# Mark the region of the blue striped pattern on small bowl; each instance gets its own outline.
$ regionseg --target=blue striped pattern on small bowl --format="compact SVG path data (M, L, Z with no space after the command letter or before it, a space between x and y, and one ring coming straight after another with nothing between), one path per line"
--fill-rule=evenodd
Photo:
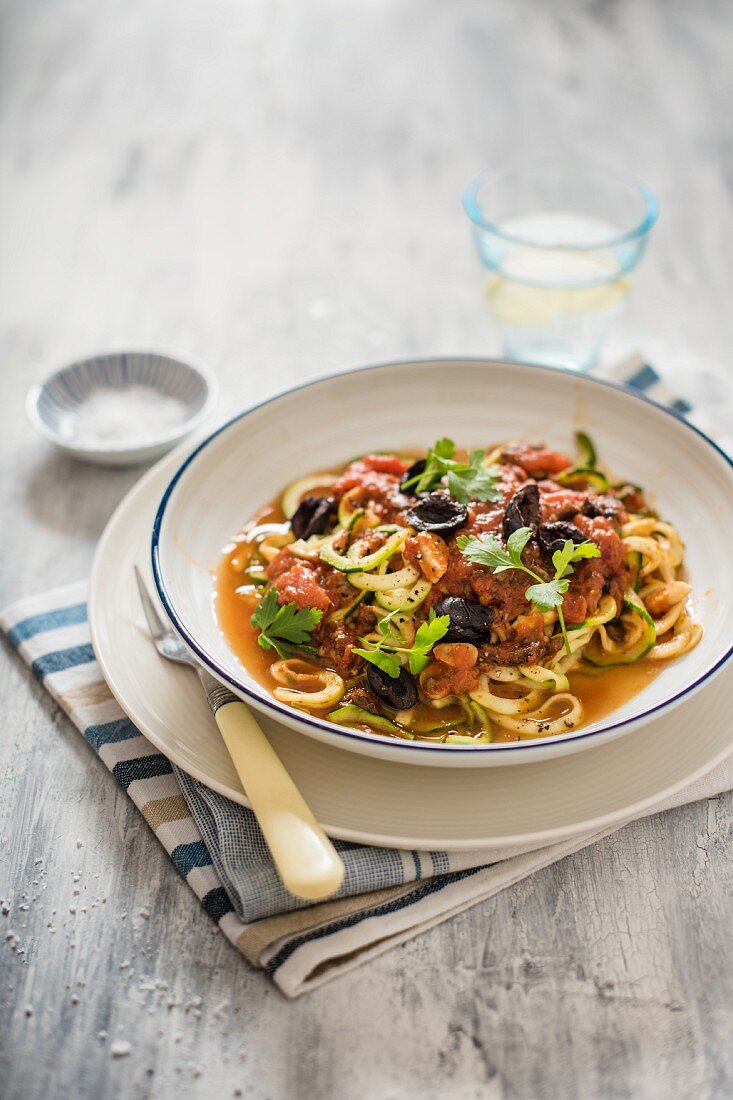
M214 382L203 369L167 355L151 352L119 352L100 355L73 363L59 370L29 392L27 407L32 424L47 438L68 452L93 461L109 461L117 464L147 460L161 454L190 433L212 409L216 394ZM172 428L167 426L142 446L139 440L133 445L113 443L88 447L69 435L69 425L82 404L100 390L122 391L133 386L148 387L167 397L175 398L185 406L186 414L181 423Z

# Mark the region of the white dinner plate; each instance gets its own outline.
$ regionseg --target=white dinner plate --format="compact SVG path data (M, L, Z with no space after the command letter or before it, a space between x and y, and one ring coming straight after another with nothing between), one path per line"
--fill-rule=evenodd
M321 823L332 836L363 843L414 849L501 849L549 843L618 822L643 810L706 772L727 755L733 742L729 720L733 709L733 670L727 668L698 694L634 734L581 753L515 768L419 768L357 754L317 741L260 714L260 722ZM248 804L195 676L189 669L173 666L154 653L144 622L132 573L136 563L149 575L150 528L162 492L187 451L183 448L164 459L135 486L112 517L98 547L90 584L89 618L95 652L108 683L125 712L157 748L193 776L234 801Z
M467 767L516 765L548 760L630 735L701 688L733 654L733 463L706 437L681 418L638 395L600 380L538 366L498 360L445 359L388 363L331 376L293 388L243 412L209 436L175 474L162 498L152 537L153 564L160 597L178 634L213 674L254 707L306 735L355 752L416 765ZM509 439L537 440L572 454L574 429L590 432L603 462L618 477L647 487L661 514L676 526L686 545L685 562L693 588L696 615L704 629L700 642L679 661L662 662L658 674L611 712L570 732L532 739L463 746L404 739L342 726L276 700L232 652L212 611L214 573L223 547L253 514L302 474L339 466L355 454L424 447L445 434L471 447Z

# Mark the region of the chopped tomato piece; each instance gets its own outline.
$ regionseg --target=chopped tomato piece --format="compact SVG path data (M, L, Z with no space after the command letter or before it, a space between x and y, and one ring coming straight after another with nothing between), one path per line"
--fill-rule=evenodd
M544 621L541 613L538 610L534 609L520 615L514 620L513 627L513 635L515 640L521 643L532 642L542 638L544 631Z
M588 617L588 600L584 594L570 590L565 594L563 602L563 614L567 625L576 625L581 623Z
M299 560L290 551L287 546L279 551L266 568L266 575L273 580L290 570L295 563Z
M577 516L574 521L576 525L588 540L593 541L601 551L603 567L608 576L621 572L625 551L624 543L614 528L612 521L602 517L589 518L584 516Z
M572 460L560 452L539 446L524 444L515 444L507 447L504 452L506 457L521 467L529 474L536 477L555 474L572 466Z
M275 578L273 583L278 592L278 603L283 604L294 602L299 609L308 608L313 608L325 611L332 606L332 601L321 586L319 577L305 562L297 561L288 571Z
M338 497L349 490L358 486L368 486L378 493L397 487L399 480L409 467L408 463L393 455L366 455L362 459L352 462L337 479L331 490L334 495ZM376 475L390 475L383 479Z
M627 512L640 512L648 507L643 491L634 487L626 487L618 495L621 500Z
M454 668L439 660L432 660L421 676L421 687L425 695L430 699L440 699L452 694L464 694L475 689L479 679L479 673L475 666L460 669Z
M386 473L390 473L401 477L409 467L409 463L401 459L394 455L382 454L376 455L367 455L361 460L366 468L377 472Z
M464 671L473 667L477 664L478 652L477 647L469 643L443 643L434 647L433 654L437 660L457 670Z

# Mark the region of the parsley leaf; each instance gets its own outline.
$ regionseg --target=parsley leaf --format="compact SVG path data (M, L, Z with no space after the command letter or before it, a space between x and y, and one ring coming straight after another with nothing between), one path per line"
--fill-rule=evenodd
M454 441L445 437L436 442L434 446L428 451L425 467L423 471L404 483L403 488L410 488L414 487L417 493L427 492L439 485L451 465L459 465L452 461L456 449Z
M370 648L353 647L353 651L381 669L394 679L398 678L402 667L397 654L406 654L410 671L417 676L428 664L430 651L448 631L450 624L449 616L436 616L432 608L428 619L418 627L413 644L409 647L400 646L395 643L388 627L389 615L379 622L379 630L384 640L369 644Z
M501 499L501 494L497 488L499 469L494 466L486 468L483 464L487 452L481 450L475 450L471 452L468 463L455 460L456 446L451 439L443 437L428 452L424 471L412 478L404 484L404 488L415 487L417 493L423 493L439 487L446 478L448 491L452 497L461 503L467 503L471 500L494 501Z
M471 563L484 566L495 572L501 572L515 567L509 554L494 535L482 534L478 536L458 536L456 542L464 557Z
M586 541L580 544L574 544L568 539L561 550L554 551L552 561L556 571L556 576L563 577L573 572L571 563L583 559L591 558L600 556L600 550L592 541Z
M555 576L548 580L542 577L527 566L522 560L522 553L532 535L531 528L523 527L515 531L509 538L505 549L494 535L486 534L475 536L459 536L456 542L464 557L471 562L489 568L496 574L512 569L518 569L529 575L536 583L526 589L525 596L539 611L544 613L556 608L566 652L571 653L563 611L563 598L569 587L568 576L573 573L573 563L581 560L600 556L600 549L590 540L578 544L568 539L561 549L554 552L552 562L555 569Z
M396 679L399 677L402 666L397 656L393 654L385 652L381 648L369 649L356 647L352 647L352 652L356 653L388 674L391 678Z
M265 649L275 649L280 658L287 658L299 652L317 655L317 650L307 644L311 633L319 623L323 614L321 610L310 608L299 609L293 601L283 606L278 604L277 591L272 587L265 595L250 618L253 627L259 629L258 644Z
M536 584L529 587L524 595L543 613L549 611L553 608L562 606L563 597L569 586L569 581L565 579L558 579Z
M408 662L413 673L417 674L425 668L429 659L429 654L432 649L447 632L450 626L450 616L437 616L431 608L429 619L418 627L413 644L408 653Z
M465 504L472 500L485 501L498 501L503 496L496 486L500 472L498 466L484 467L483 462L487 452L480 450L470 452L468 464L459 464L448 471L447 484L450 495L459 502Z
M512 561L517 568L523 568L521 554L532 536L532 529L527 527L522 527L513 532L510 536L507 542L507 547Z
M521 555L532 534L531 528L520 528L511 535L505 549L495 536L486 533L475 536L459 536L456 541L464 557L472 563L482 565L497 573L516 568L528 571L521 559Z

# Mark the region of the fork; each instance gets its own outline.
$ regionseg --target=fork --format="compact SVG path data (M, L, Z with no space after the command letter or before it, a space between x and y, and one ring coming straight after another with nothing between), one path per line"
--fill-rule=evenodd
M218 727L265 839L282 882L292 894L302 899L317 900L327 897L339 888L346 872L343 861L322 829L249 709L243 702L199 665L182 642L160 618L139 569L135 565L135 574L143 609L154 646L163 658L195 668Z

